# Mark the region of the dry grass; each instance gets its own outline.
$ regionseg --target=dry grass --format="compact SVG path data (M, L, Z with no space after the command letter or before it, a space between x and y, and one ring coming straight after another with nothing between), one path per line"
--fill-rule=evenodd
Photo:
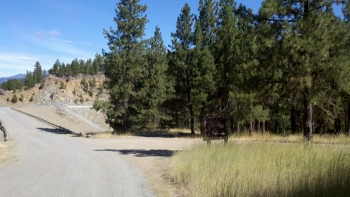
M229 140L238 142L239 141L250 141L269 142L290 143L303 143L305 140L302 134L288 135L284 136L268 133L267 132L264 136L263 134L254 132L252 137L250 137L247 132L243 133L237 134L230 136ZM313 138L313 143L316 144L341 144L350 145L350 137L347 136L342 134L343 135L333 135L328 134L324 135L314 135Z
M194 137L191 135L191 131L188 129L178 129L174 129L159 131L155 131L139 130L135 130L130 132L124 133L114 133L110 131L95 133L86 133L89 134L94 138L101 138L105 139L112 138L117 138L131 136L138 136L157 137L162 137L181 138L201 138L201 135L197 130Z
M202 146L198 146L188 151L183 151L179 152L173 157L172 168L173 172L172 177L174 181L184 186L185 196L290 196L345 196L350 193L350 189L348 186L350 183L350 149L348 137L333 137L329 136L323 137L315 136L314 141L327 144L314 144L310 146L305 143L295 143L304 139L299 136L280 137L271 135L269 136L253 136L254 141L265 141L263 142L242 142L247 140L245 136L230 138L241 142L231 143L225 146L221 145ZM263 143L266 141L282 141L296 142L294 143ZM333 145L336 143L340 143L340 145Z
M133 136L132 134L128 132L129 133L119 134L115 134L110 131L107 131L105 132L91 133L87 133L87 135L91 135L94 138L108 139L115 138L119 138L124 137Z

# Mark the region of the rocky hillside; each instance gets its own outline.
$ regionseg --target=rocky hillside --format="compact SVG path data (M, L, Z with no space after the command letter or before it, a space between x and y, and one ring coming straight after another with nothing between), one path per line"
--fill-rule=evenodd
M89 95L89 89L84 88L80 81L84 80L82 75L75 77L70 77L68 81L67 78L59 78L55 76L51 75L45 77L43 83L44 85L42 89L40 89L41 84L37 84L33 89L27 90L18 91L14 93L11 91L5 91L4 95L0 95L0 106L16 106L31 105L35 104L40 105L92 105L95 100L96 100L97 96L96 96L99 91L99 86L103 84L104 79L105 81L105 76L101 74L93 76L85 76L86 82L92 81L95 77L96 85L92 89L93 96ZM19 99L23 93L23 102L19 101L15 104L11 102L14 94L16 95L18 99ZM107 99L108 95L103 92L103 94L99 96L102 99ZM33 97L32 101L29 100Z

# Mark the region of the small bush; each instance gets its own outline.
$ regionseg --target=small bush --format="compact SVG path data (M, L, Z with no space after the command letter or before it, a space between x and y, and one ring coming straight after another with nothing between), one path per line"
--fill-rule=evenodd
M34 100L33 97L32 95L29 101L32 102Z
M20 102L23 102L24 101L24 97L22 93L19 99Z
M67 76L66 82L68 83L70 80L69 76L68 78Z
M65 85L63 81L62 80L60 87L60 89L66 89L66 83Z
M89 85L86 80L84 76L80 84L82 85L84 90L87 91L89 87Z
M94 95L92 87L90 85L89 91L90 92L88 92L90 97L94 97L92 96Z
M81 94L80 96L80 102L83 103L84 102L84 98Z
M39 89L43 89L44 87L44 83L41 83L40 87L39 85Z
M76 95L76 88L74 88L73 93L73 95Z
M17 98L16 94L14 94L12 99L11 100L12 103L17 103L18 102L18 98Z
M8 103L10 100L10 98L8 96L6 100L7 100Z

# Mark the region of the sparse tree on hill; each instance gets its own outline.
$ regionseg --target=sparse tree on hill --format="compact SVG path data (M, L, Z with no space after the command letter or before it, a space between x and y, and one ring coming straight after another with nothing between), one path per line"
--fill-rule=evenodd
M40 83L42 82L43 78L43 74L41 66L39 62L36 62L35 66L34 67L33 77L34 81L35 84Z

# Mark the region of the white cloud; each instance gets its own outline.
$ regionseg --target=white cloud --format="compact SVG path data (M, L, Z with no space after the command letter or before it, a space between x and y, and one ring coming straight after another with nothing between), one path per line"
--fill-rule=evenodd
M62 40L63 42L72 43L72 41L68 40Z
M59 31L55 30L50 30L52 31L49 31L50 36L56 36L57 37L62 35Z
M4 53L0 52L0 77L6 77L14 75L21 73L26 73L27 70L32 70L34 65L36 61L40 61L39 60L38 58L28 54L18 53Z

